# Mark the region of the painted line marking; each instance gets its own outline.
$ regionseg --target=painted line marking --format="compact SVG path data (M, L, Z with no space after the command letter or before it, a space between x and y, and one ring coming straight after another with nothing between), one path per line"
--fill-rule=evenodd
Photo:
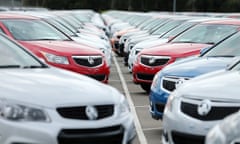
M136 130L140 144L147 144L147 141L142 129L141 125L136 112L134 105L132 100L128 89L127 86L126 82L123 76L122 72L115 56L113 56L113 59L115 64L117 68L118 73L121 81L124 92L129 104L131 112L133 113L135 128L136 126Z
M142 106L135 106L135 108L149 108L149 105L144 105Z
M160 127L155 127L157 128L147 128L143 129L143 131L147 131L156 130L162 130L164 128Z

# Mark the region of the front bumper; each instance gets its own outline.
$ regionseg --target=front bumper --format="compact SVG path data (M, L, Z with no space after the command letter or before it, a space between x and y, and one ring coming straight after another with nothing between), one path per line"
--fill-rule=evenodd
M47 123L41 122L16 122L0 119L0 143L3 144L65 144L81 143L88 144L104 144L108 143L119 144L126 144L134 138L136 134L133 119L129 114L123 117L118 117L114 116L100 120L81 120L65 119L61 117L58 113L54 112L56 110L49 110L48 113L51 117L51 122Z
M177 110L176 108L171 111L167 109L165 109L163 119L163 129L164 133L162 141L165 144L183 144L181 143L188 144L193 144L191 143L198 144L204 144L205 138L205 137L208 132L218 121L203 121L191 118L191 117L185 115L181 112L179 106Z
M162 91L157 91L151 90L149 97L150 105L149 111L152 117L152 118L157 120L162 119L163 114L164 110L169 94Z
M149 67L145 66L141 64L134 64L132 70L133 78L133 82L137 84L142 84L140 83L147 84L151 84L155 74L165 66Z

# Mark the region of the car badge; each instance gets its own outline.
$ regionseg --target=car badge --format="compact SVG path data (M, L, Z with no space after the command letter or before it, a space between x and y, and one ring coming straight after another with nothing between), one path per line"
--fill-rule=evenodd
M204 100L198 105L198 109L197 110L199 115L204 116L206 116L211 110L211 101L206 99Z
M177 80L175 84L175 88L177 88L183 84L186 80L187 79L181 78Z
M85 112L89 120L96 120L98 117L98 113L96 108L92 106L87 106L85 110Z
M153 64L155 62L155 58L153 57L152 56L149 60L149 64Z
M88 61L91 65L94 64L94 60L93 57L89 56L88 59Z

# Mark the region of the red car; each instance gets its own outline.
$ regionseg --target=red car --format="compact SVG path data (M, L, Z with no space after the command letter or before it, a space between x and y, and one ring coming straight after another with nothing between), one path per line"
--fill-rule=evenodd
M40 58L45 60L49 64L61 68L89 76L105 83L107 83L110 72L110 69L106 62L104 55L100 50L96 49L77 43L70 39L70 38L53 27L40 19L35 17L18 15L14 13L15 14L0 14L0 30L7 35L17 41L36 55Z
M145 91L149 91L154 75L160 70L169 64L177 60L191 56L199 55L201 49L207 47L211 46L238 31L240 27L240 20L221 19L223 20L216 20L202 23L192 28L175 38L171 42L159 46L148 49L144 49L139 53L136 61L133 66L133 80L136 84L140 84Z

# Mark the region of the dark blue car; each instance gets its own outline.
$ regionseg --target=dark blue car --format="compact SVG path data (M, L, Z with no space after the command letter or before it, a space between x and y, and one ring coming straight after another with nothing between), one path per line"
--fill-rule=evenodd
M230 64L236 56L240 56L240 32L238 32L210 48L205 48L201 53L200 57L193 57L180 60L174 63L169 65L157 73L154 78L151 88L149 100L150 100L150 107L149 111L150 111L152 117L157 120L162 118L163 113L166 102L169 95L174 90L184 82L202 74L226 68L228 64Z

